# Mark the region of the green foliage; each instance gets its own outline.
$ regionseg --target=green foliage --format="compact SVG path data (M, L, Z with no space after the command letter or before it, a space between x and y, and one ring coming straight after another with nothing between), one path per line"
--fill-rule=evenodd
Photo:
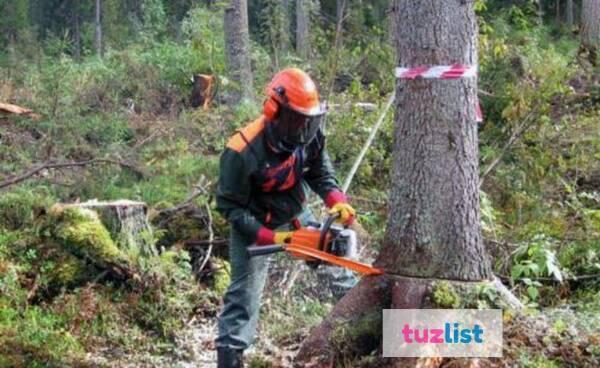
M596 239L592 239L588 241L578 242L572 242L567 244L561 248L557 256L560 264L567 273L571 275L580 275L593 274L600 271L600 241Z
M460 307L463 308L490 309L496 308L511 309L509 306L502 304L504 300L500 297L496 288L488 284L483 283L469 288L468 292L463 296Z
M444 281L440 281L435 283L432 290L431 297L433 305L437 307L442 308L454 309L459 307L461 303L461 298L457 292L454 288L449 282Z
M486 235L488 234L496 238L498 237L497 229L500 227L496 226L497 215L499 214L497 210L494 209L492 203L490 199L486 193L480 190L480 200L481 220L481 224L482 230Z
M53 199L41 188L35 191L25 188L18 188L14 190L0 195L0 230L17 230L32 226L34 221L35 214L45 208Z
M142 31L142 40L147 43L159 40L163 37L166 31L167 23L163 0L142 0L141 5Z
M552 277L561 283L563 280L563 271L556 257L554 240L543 235L537 235L529 242L519 247L514 254L514 263L511 270L511 279L516 280L521 279L525 283L528 299L534 302L538 299L540 293L539 288L543 285L534 278L543 277Z
M186 39L189 47L202 56L198 61L204 63L189 71L195 73L214 74L219 75L223 74L225 66L224 53L225 47L224 43L223 24L223 11L219 9L210 10L204 7L199 6L194 8L190 11L182 22L182 32Z
M358 317L354 320L342 322L337 324L331 334L330 341L335 352L341 356L344 361L348 361L368 354L380 344L383 319L381 311L376 311Z
M191 268L189 256L184 251L178 252L165 252L159 257L152 257L147 260L142 278L148 281L148 285L140 290L129 313L136 323L159 334L163 338L173 340L184 324L191 316L195 307L199 303L201 296L200 291L191 274Z
M282 1L272 0L261 0L260 13L261 32L260 32L262 43L266 45L272 57L275 68L279 69L280 65L281 53L289 49L290 45L290 35L292 31L290 27L290 16Z
M310 298L294 298L291 300L279 297L271 299L268 312L265 308L261 308L261 314L260 318L263 326L268 326L268 333L276 342L281 343L288 341L296 341L302 329L316 326L329 312L332 306Z
M228 287L231 282L231 267L229 262L225 260L215 257L213 260L216 270L213 276L213 290L220 296L224 295Z
M249 358L248 363L247 362L249 368L271 368L273 367L273 363L267 358L261 355L254 354Z
M532 239L532 241L519 247L516 251L514 256L517 264L512 267L511 276L514 280L520 277L553 276L557 281L562 281L563 277L555 255L553 240L542 235L538 235Z
M0 274L0 366L7 367L59 367L71 364L83 358L83 349L76 339L66 328L66 321L59 316L49 312L42 307L26 305L27 291L20 286L18 279L18 270L14 267L10 267Z
M559 362L553 359L551 359L545 356L531 356L525 353L523 353L519 358L519 366L525 368L558 368L561 366Z
M28 27L29 0L0 0L0 13L3 15L0 19L0 41L3 46L9 43L14 43L19 35Z

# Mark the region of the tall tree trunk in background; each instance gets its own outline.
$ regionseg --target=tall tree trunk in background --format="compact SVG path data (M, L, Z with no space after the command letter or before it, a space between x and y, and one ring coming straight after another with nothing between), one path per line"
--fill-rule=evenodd
M560 0L556 0L555 7L556 5L556 20L557 24L560 24L561 19L560 14Z
M101 58L103 54L102 35L101 10L101 0L96 0L95 5L95 42L96 54Z
M598 61L598 55L600 47L600 0L583 0L581 14L582 14L581 23L581 48L589 53L589 60L593 65L597 65Z
M566 7L566 22L568 27L570 28L573 26L574 20L574 7L573 0L567 0Z
M304 59L308 59L310 55L309 28L309 8L306 0L296 0L296 50L299 56Z
M537 16L538 14L538 25L542 25L543 24L544 8L543 0L535 0L537 1L538 9Z
M392 273L420 277L434 277L458 280L482 280L492 277L490 263L483 245L480 224L478 150L478 140L475 108L477 101L477 82L475 78L463 78L454 80L431 79L397 80L397 96L393 177L390 198L390 212L382 250L376 264ZM476 66L478 62L477 49L477 25L471 2L423 2L418 6L407 0L396 0L392 15L394 40L399 65L407 67L423 65L449 65L457 63Z
M346 0L336 0L336 24L340 24L342 22L342 18L344 15L346 4L345 5Z
M331 313L304 342L296 358L295 366L329 368L342 361L369 353L381 347L381 341L368 336L349 337L341 341L345 326L355 326L381 315L381 310L387 308L409 309L430 307L431 291L438 279L448 279L454 287L467 289L475 286L488 285L496 288L507 303L517 308L519 303L493 276L490 261L483 244L480 226L478 151L477 125L476 121L477 81L475 77L450 80L432 79L397 80L393 159L388 221L382 249L374 265L385 272L382 276L366 277L342 299L338 302ZM477 23L472 1L431 1L393 0L392 5L392 30L398 65L404 67L450 65L457 63L470 66L477 66ZM386 359L386 366L417 366L414 361ZM344 357L338 346L354 353L354 357Z
M239 103L242 99L253 99L253 79L249 51L248 13L246 0L230 0L229 6L225 9L224 22L224 27L226 50L226 56L229 76L237 85L237 91L233 92L231 104Z
M75 52L74 52L76 61L81 61L81 39L80 18L80 14L79 0L75 0L73 6L72 10L73 32L74 44Z
M290 7L289 0L282 0L282 9L283 17L282 21L280 25L282 34L280 37L281 43L280 47L283 55L287 54L290 48L291 36L290 38L291 33L291 29L290 25L291 21L290 16Z

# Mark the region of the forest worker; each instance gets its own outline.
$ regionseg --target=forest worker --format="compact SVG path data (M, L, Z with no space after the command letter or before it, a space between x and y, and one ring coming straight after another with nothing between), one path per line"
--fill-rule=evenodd
M246 252L247 246L254 244L260 245L281 244L291 237L293 230L315 219L305 206L310 188L320 196L332 213L340 213L339 221L345 224L352 224L356 211L349 205L334 176L334 171L325 147L325 137L321 128L321 122L326 110L319 100L318 92L314 82L305 72L294 67L278 72L266 88L267 98L263 106L263 115L235 133L230 139L221 156L219 181L217 192L217 210L226 217L231 226L229 250L232 273L231 282L224 297L224 304L219 320L216 344L218 352L218 368L242 367L242 352L252 343L256 331L262 294L268 270L268 257L264 256L249 258ZM326 274L327 282L335 296L340 296L356 284L356 278L347 270L336 267L326 267L319 276Z

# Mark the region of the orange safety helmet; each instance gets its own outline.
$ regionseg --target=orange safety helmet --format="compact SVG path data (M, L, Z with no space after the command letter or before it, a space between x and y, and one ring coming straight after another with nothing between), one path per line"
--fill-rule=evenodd
M286 147L288 151L299 145L306 144L312 140L319 129L323 116L326 111L325 107L320 103L317 88L313 80L303 71L297 68L288 68L277 73L265 89L268 97L263 106L263 113L268 120L273 122L272 127L276 139Z

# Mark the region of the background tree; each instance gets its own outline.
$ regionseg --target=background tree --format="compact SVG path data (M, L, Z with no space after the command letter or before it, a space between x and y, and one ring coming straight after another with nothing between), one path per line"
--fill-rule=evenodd
M567 0L565 13L566 11L566 22L568 27L570 28L573 26L574 20L574 4L573 0Z
M17 0L13 1L5 0L0 0L0 11L2 15L0 18L0 41L4 45L16 42L19 32L26 28L28 25L28 16L29 0Z
M262 44L266 46L272 59L272 64L275 70L280 69L280 61L282 56L286 53L289 48L291 31L289 9L286 2L278 0L263 0L259 3L260 9L258 16L259 23L258 32L258 37Z
M102 13L101 0L96 0L95 3L95 44L96 54L101 57L103 53L102 34L102 20L101 15Z
M596 65L598 61L598 50L600 47L600 1L596 0L583 0L581 15L582 13L581 26L581 43L582 49L589 51L589 59L592 64Z
M301 58L306 59L309 57L310 49L310 44L309 25L310 21L309 12L309 8L306 0L296 0L296 51Z
M74 0L71 8L72 26L73 34L73 38L74 56L76 60L81 61L81 52L82 48L81 41L81 17L80 0Z
M231 98L233 103L237 103L243 99L253 99L253 77L251 67L249 49L248 16L247 4L246 0L231 0L228 7L225 10L224 20L225 42L225 50L229 77L237 84L238 90L232 94Z

